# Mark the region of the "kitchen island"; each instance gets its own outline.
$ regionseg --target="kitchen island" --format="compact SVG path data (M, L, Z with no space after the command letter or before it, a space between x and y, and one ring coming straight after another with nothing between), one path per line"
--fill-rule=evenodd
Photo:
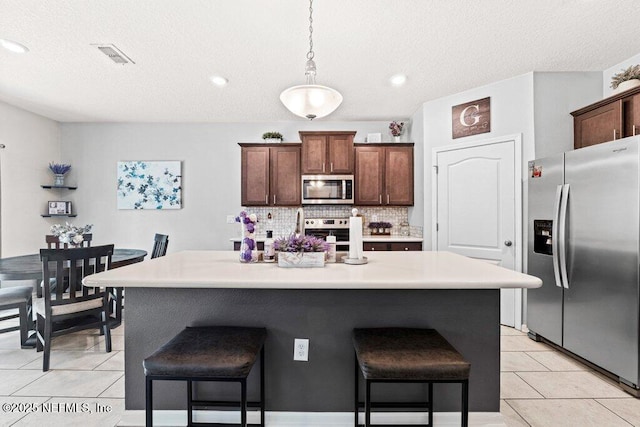
M328 264L325 268L280 268L274 264L243 264L238 261L238 253L230 251L184 251L138 264L89 276L84 280L87 286L126 286L125 374L125 402L127 411L142 411L144 407L144 376L141 361L186 326L211 325L265 326L269 332L266 347L266 407L270 426L289 420L286 414L313 414L316 423L336 426L351 422L354 362L351 332L354 327L398 326L436 328L471 364L469 411L485 413L499 413L500 335L499 326L500 288L535 288L542 284L537 278L447 252L365 252L370 262L365 265ZM177 410L186 408L186 387L183 383L161 382L154 392L155 409ZM459 388L450 384L436 384L435 389L435 412L459 411ZM398 387L391 385L374 394L378 400L424 399L426 387L422 385ZM293 361L293 338L310 338L309 362ZM252 375L249 382L250 400L255 396L257 378ZM235 398L238 390L228 389L215 397ZM213 393L209 383L197 388L203 395ZM323 415L339 417L327 422Z

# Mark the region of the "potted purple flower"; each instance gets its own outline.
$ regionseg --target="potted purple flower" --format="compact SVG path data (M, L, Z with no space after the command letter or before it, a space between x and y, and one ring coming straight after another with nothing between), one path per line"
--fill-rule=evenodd
M393 137L395 142L399 142L404 129L404 122L402 122L392 121L389 125L390 132Z
M288 237L277 238L274 242L274 248L278 254L278 265L281 267L304 267L308 268L313 267L324 267L325 263L325 252L329 250L329 245L325 240L312 236L301 235L299 236L293 234Z
M258 262L258 256L256 240L255 241L256 225L258 221L256 214L249 214L245 211L241 211L238 217L235 218L236 222L240 222L242 232L241 236L242 238L240 248L240 262Z
M64 186L64 175L71 169L71 165L67 164L62 164L50 162L49 165L49 169L55 174L54 186L59 187Z

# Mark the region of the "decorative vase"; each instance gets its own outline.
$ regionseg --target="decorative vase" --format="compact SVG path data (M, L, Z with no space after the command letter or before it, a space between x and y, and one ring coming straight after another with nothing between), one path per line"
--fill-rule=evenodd
M394 143L395 142L397 143L400 142L400 137L399 135L397 136L393 136Z
M286 268L304 268L325 267L325 252L278 252L278 266Z
M55 186L64 186L64 174L55 174L54 185Z
M626 91L635 87L640 86L640 80L638 79L631 79L620 83L617 88L612 91L612 94L617 94Z
M257 244L255 238L256 228L255 224L251 224L253 228L253 231L249 231L248 227L250 224L246 224L241 223L242 240L241 241L239 257L240 262L246 263L257 262L258 260L258 255Z

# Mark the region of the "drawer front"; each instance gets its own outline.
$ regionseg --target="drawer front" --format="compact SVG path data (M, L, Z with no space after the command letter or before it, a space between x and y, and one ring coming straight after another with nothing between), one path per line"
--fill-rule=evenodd
M395 242L390 244L391 246L391 251L421 251L422 249L422 243L420 242L409 242L403 243L399 242Z
M389 249L389 244L387 243L373 242L364 242L363 245L363 250L368 251L388 251Z

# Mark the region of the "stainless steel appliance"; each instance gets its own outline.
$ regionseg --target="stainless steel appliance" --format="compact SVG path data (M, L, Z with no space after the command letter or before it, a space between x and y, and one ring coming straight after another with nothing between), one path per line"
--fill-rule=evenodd
M325 239L329 235L336 236L336 251L349 251L349 218L333 218L319 219L313 218L304 220L304 231L305 235L313 235L313 236Z
M639 375L639 276L640 247L639 226L639 151L640 137L632 137L568 152L557 156L532 161L529 166L528 193L528 228L529 232L528 273L543 279L543 287L527 291L527 325L533 338L543 337L611 373L617 377L626 390L637 394L640 382Z
M354 180L354 175L302 175L302 204L354 204L353 184Z

